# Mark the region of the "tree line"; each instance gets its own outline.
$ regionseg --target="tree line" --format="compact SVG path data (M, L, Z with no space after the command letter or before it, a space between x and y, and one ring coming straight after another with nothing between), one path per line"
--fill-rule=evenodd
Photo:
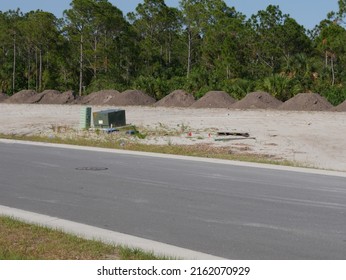
M233 7L229 7L223 0L181 0L178 8L167 6L164 0L145 0L136 7L135 11L125 15L115 6L106 0L72 0L70 8L64 11L62 18L57 18L52 14L41 10L33 11L24 14L18 9L0 13L0 91L10 95L22 89L32 89L40 92L46 89L56 89L62 91L73 89L79 96L103 89L116 89L120 91L130 88L141 89L158 100L176 89L184 89L198 97L210 90L223 90L240 99L253 90L263 90L284 101L301 92L317 92L326 97L335 106L346 99L346 31L343 24L343 19L346 13L346 0L339 0L339 11L331 12L312 30L307 30L294 19L280 10L279 6L271 5L248 18Z

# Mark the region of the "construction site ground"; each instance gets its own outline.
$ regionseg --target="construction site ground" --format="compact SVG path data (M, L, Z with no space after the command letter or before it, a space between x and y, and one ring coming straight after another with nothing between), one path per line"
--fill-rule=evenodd
M204 145L210 147L221 147L229 153L264 155L275 160L285 160L297 163L302 166L331 170L346 171L346 112L318 111L287 111L271 109L264 109L242 110L222 108L213 109L209 108L188 108L141 106L124 106L120 108L126 111L126 122L136 128L143 137L122 133L121 138L124 143L134 141L144 144L169 145ZM120 140L119 133L115 132L108 134L97 128L87 132L80 128L80 112L84 105L11 104L0 103L0 133L10 135L25 135L30 136L37 135L47 137L97 137L101 141L103 137L113 137ZM92 106L92 112L118 108L110 106Z

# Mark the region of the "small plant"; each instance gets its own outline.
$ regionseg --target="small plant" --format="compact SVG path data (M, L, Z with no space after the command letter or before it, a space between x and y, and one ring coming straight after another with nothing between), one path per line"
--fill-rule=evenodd
M136 126L133 125L131 130L130 130L133 134L134 135L138 138L141 139L145 139L147 135L148 134L144 134L139 131Z
M183 123L176 125L181 128L180 129L181 133L185 133L188 129L189 127Z
M143 134L138 131L136 131L135 134L135 136L139 138L139 139L143 139L142 140L146 138L147 135L145 134Z
M65 133L73 129L71 129L71 128L66 125L51 125L51 129L52 129L54 133L59 133L57 134L64 133Z

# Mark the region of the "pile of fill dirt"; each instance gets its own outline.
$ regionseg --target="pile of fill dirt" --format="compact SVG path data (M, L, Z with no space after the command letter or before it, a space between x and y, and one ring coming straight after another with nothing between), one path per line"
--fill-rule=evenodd
M0 92L0 102L2 102L8 98L9 97L5 94Z
M279 107L278 109L282 110L299 111L325 111L329 110L334 107L323 97L318 94L314 93L300 93L288 100L280 106Z
M30 97L26 100L26 103L32 104L37 103L39 103L42 98L44 97L45 93L46 92L41 92L43 93L37 93L34 95Z
M23 90L21 91L16 93L10 97L5 100L4 103L16 103L21 104L19 103L26 104L35 103L42 98L42 96L38 94L33 90Z
M266 92L251 92L253 93L248 93L243 99L237 102L232 105L232 108L237 109L275 109L283 103L268 93Z
M92 105L110 105L114 102L113 99L116 100L120 94L120 92L116 90L101 90L103 91L94 92L88 95L83 97L79 100L78 101L79 104Z
M44 90L46 91L42 92L43 96L42 97L38 103L43 104L66 104L71 103L75 100L75 96L73 92L74 91L69 91L62 93L58 92L60 91L52 90Z
M156 101L154 98L139 90L126 90L120 94L114 99L110 101L109 105L124 106L148 106L153 105Z
M331 111L344 112L346 112L346 99L345 101L337 106L332 108Z
M207 93L202 97L191 105L191 107L196 108L229 108L237 101L226 92L222 91L211 91Z
M168 107L190 107L195 101L194 96L182 90L176 90L174 91L157 102L156 101L155 106Z

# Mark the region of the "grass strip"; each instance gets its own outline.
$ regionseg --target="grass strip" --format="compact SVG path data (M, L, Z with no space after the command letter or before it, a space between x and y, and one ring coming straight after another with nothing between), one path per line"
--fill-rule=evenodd
M52 138L43 136L12 135L0 134L0 138L6 139L19 140L38 142L42 142L73 145L94 147L116 149L133 151L137 151L157 153L178 155L198 157L222 159L238 161L259 163L279 165L299 167L307 167L296 162L275 158L269 155L262 155L250 153L234 153L227 147L214 147L205 144L195 145L151 145L127 141L124 145L124 141L117 141L107 140L103 141L84 138L83 137L65 138L57 136Z
M133 249L125 247L107 244L94 240L88 240L69 234L67 234L60 230L53 230L46 227L30 224L5 216L0 216L0 260L154 260L158 259L154 254L145 252L139 249Z

